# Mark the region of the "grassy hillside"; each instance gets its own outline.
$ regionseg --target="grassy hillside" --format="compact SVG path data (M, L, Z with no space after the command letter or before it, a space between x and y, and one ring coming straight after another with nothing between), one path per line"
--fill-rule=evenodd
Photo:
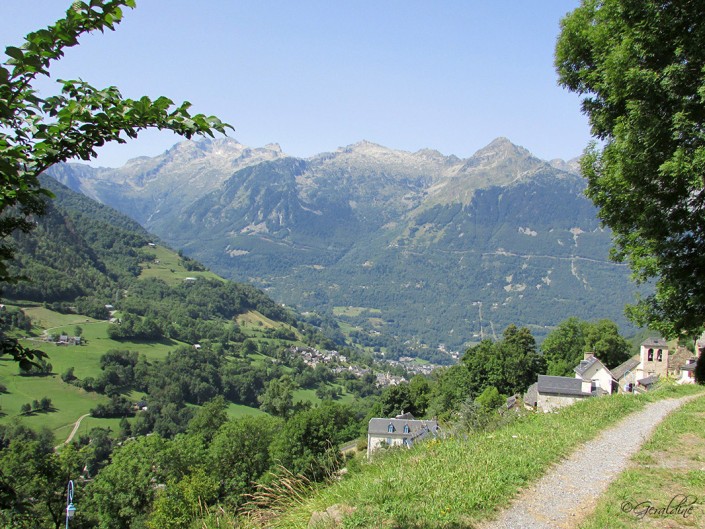
M566 456L578 445L596 436L599 432L650 401L704 391L702 387L665 387L646 396L618 395L597 399L588 399L554 414L531 414L495 431L461 435L442 441L431 441L417 446L410 450L390 450L373 459L370 464L361 459L348 466L350 471L342 481L320 489L309 498L291 502L285 514L275 519L273 527L306 527L314 511L322 511L337 503L354 508L354 512L346 520L345 527L469 528L506 504L523 486L539 477L555 462Z
M150 261L145 261L140 264L142 270L139 276L142 279L153 278L160 279L171 285L179 284L188 278L197 278L216 279L224 281L221 277L207 270L194 270L190 271L185 268L183 258L173 251L161 245L146 248L146 252L154 256Z
M41 306L24 307L24 312L33 319L36 337L21 339L22 345L43 350L49 355L49 362L53 365L52 374L47 376L19 376L17 364L9 359L0 359L0 383L7 387L7 391L0 395L0 424L13 420L19 420L35 428L46 426L54 432L57 442L64 440L79 417L88 413L96 404L109 402L106 396L84 390L63 382L60 375L72 366L78 379L100 376L100 357L111 349L138 351L150 360L163 360L171 349L184 344L175 340L146 341L112 340L107 336L108 322L95 320L82 315L57 313ZM83 329L84 345L58 346L41 341L42 332L73 335L77 324ZM53 406L52 412L20 416L20 406L45 396L51 398ZM96 426L110 427L116 432L119 419L103 419L87 418L82 421L80 432L87 431ZM265 414L256 408L230 403L227 413L233 417ZM306 391L296 394L297 400L320 402L313 391ZM267 321L265 317L257 313L250 313L245 318L254 321ZM245 335L256 339L257 330L248 331L245 326ZM261 355L253 355L253 363L267 358ZM278 325L269 319L269 324L273 329ZM129 395L138 400L140 394Z
M17 364L9 359L0 359L0 383L7 388L0 396L0 425L17 419L34 428L45 426L53 431L57 444L65 440L77 419L86 414L98 404L105 404L110 400L104 395L86 391L62 381L61 375L73 366L75 376L82 380L88 377L96 378L101 374L100 357L110 350L127 350L140 352L150 361L164 360L169 352L179 346L189 345L172 339L163 339L155 341L113 340L108 335L109 322L78 314L62 314L38 304L21 303L22 310L32 319L33 327L31 333L22 333L21 343L28 347L40 349L48 353L53 373L46 376L20 376ZM244 338L259 344L274 346L284 343L303 345L300 333L291 325L273 320L255 311L250 311L238 316L237 322ZM83 345L58 346L44 341L46 334L65 334L73 336L78 325L82 329ZM52 400L53 410L24 416L20 415L20 406L46 396ZM118 431L119 419L100 419L89 417L82 420L79 433L85 433L98 426ZM228 416L267 415L259 409L230 402ZM299 389L294 392L294 402L306 401L316 404L322 402L313 389ZM188 272L178 265L178 254L162 247L157 248L175 268L175 275ZM258 352L247 356L251 365L271 366L271 358ZM286 342L266 335L278 329L285 329L296 337L296 341ZM353 402L354 398L339 384L327 384L338 389L341 403ZM135 401L142 397L137 391L127 395ZM287 372L293 371L284 365L283 370ZM8 309L20 306L8 304Z

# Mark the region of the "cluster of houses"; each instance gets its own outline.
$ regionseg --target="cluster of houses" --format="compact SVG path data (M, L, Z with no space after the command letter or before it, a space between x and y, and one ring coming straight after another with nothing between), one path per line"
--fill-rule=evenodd
M439 365L428 363L421 364L417 362L415 358L403 356L398 359L400 360L386 360L386 363L392 366L396 366L404 368L409 374L413 375L417 374L430 375L433 371L439 367Z
M622 364L610 370L592 353L585 353L584 359L575 368L575 377L539 375L538 381L529 388L523 399L526 407L547 412L572 404L577 400L620 392L647 392L661 378L671 376L679 383L695 383L694 372L697 359L689 355L685 358L671 358L666 340L651 338L642 343L639 353Z
M377 373L376 378L376 386L380 387L395 386L408 381L404 376L393 375L388 372L384 373Z
M319 351L317 348L293 346L288 349L290 353L301 356L306 364L311 367L314 367L321 362L325 364L339 362L343 363L347 361L347 357L334 350Z
M636 393L648 391L661 378L671 377L679 384L695 384L694 374L697 358L682 350L671 355L666 340L651 338L642 343L638 354L613 369L609 369L592 353L585 353L584 358L575 368L575 377L539 375L537 382L530 387L523 398L524 406L531 409L547 412L572 404L578 400L621 392ZM368 424L367 452L368 458L374 451L387 446L403 446L410 447L415 443L429 437L438 436L440 431L436 420L417 420L409 413L390 418L372 418ZM521 399L516 395L508 399L506 408L519 407ZM697 345L705 350L705 333Z
M347 363L347 357L334 350L329 350L319 351L317 348L293 346L289 348L289 353L302 357L304 362L310 367L314 367L318 364L336 364ZM385 387L402 383L408 381L405 377L391 374L388 372L375 374L377 387ZM359 379L374 372L370 369L362 368L356 365L351 365L345 366L337 365L330 370L337 374L344 372L351 373Z
M57 337L48 337L47 340L51 341L57 346L80 345L82 344L82 340L81 336L71 336L62 334Z
M345 372L352 373L355 377L360 378L372 373L372 371L370 368L364 368L357 365L352 364L347 366L338 366L331 369L332 373L339 374Z

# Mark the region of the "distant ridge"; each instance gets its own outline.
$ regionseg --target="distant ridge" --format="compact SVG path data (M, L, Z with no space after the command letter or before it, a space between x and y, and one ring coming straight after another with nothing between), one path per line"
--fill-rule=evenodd
M571 314L588 319L607 317L625 326L623 307L634 295L626 267L609 262L610 233L600 228L594 207L584 196L585 183L577 172L578 160L541 160L506 138L497 138L467 159L429 149L407 152L364 141L304 159L287 156L276 144L252 149L229 138L180 143L155 158L138 158L119 169L95 169L69 164L52 169L52 175L67 185L125 213L175 247L181 248L227 278L250 281L280 301L307 310L340 311L339 307L360 307L345 317L382 348L381 335L392 335L409 347L461 346L468 341L499 334L509 322L529 326L539 337Z

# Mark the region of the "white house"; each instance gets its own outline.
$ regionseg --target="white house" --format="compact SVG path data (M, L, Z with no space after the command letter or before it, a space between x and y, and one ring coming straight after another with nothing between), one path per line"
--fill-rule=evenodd
M619 389L611 371L592 353L589 352L584 354L584 358L574 370L576 378L585 381L591 381L590 392L598 394L611 394Z
M394 418L373 418L368 422L367 457L369 458L374 451L384 446L405 446L409 449L414 443L431 436L436 436L439 432L438 424L436 420L420 420L414 419L413 415L409 413L405 413Z
M689 359L685 365L681 367L679 375L677 382L679 384L695 384L695 369L697 361L697 358L693 357L694 358Z

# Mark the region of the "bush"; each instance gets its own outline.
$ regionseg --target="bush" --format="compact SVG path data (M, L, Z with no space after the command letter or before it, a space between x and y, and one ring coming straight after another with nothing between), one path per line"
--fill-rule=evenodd
M74 367L69 367L61 376L62 381L66 383L70 383L78 378L74 375Z

